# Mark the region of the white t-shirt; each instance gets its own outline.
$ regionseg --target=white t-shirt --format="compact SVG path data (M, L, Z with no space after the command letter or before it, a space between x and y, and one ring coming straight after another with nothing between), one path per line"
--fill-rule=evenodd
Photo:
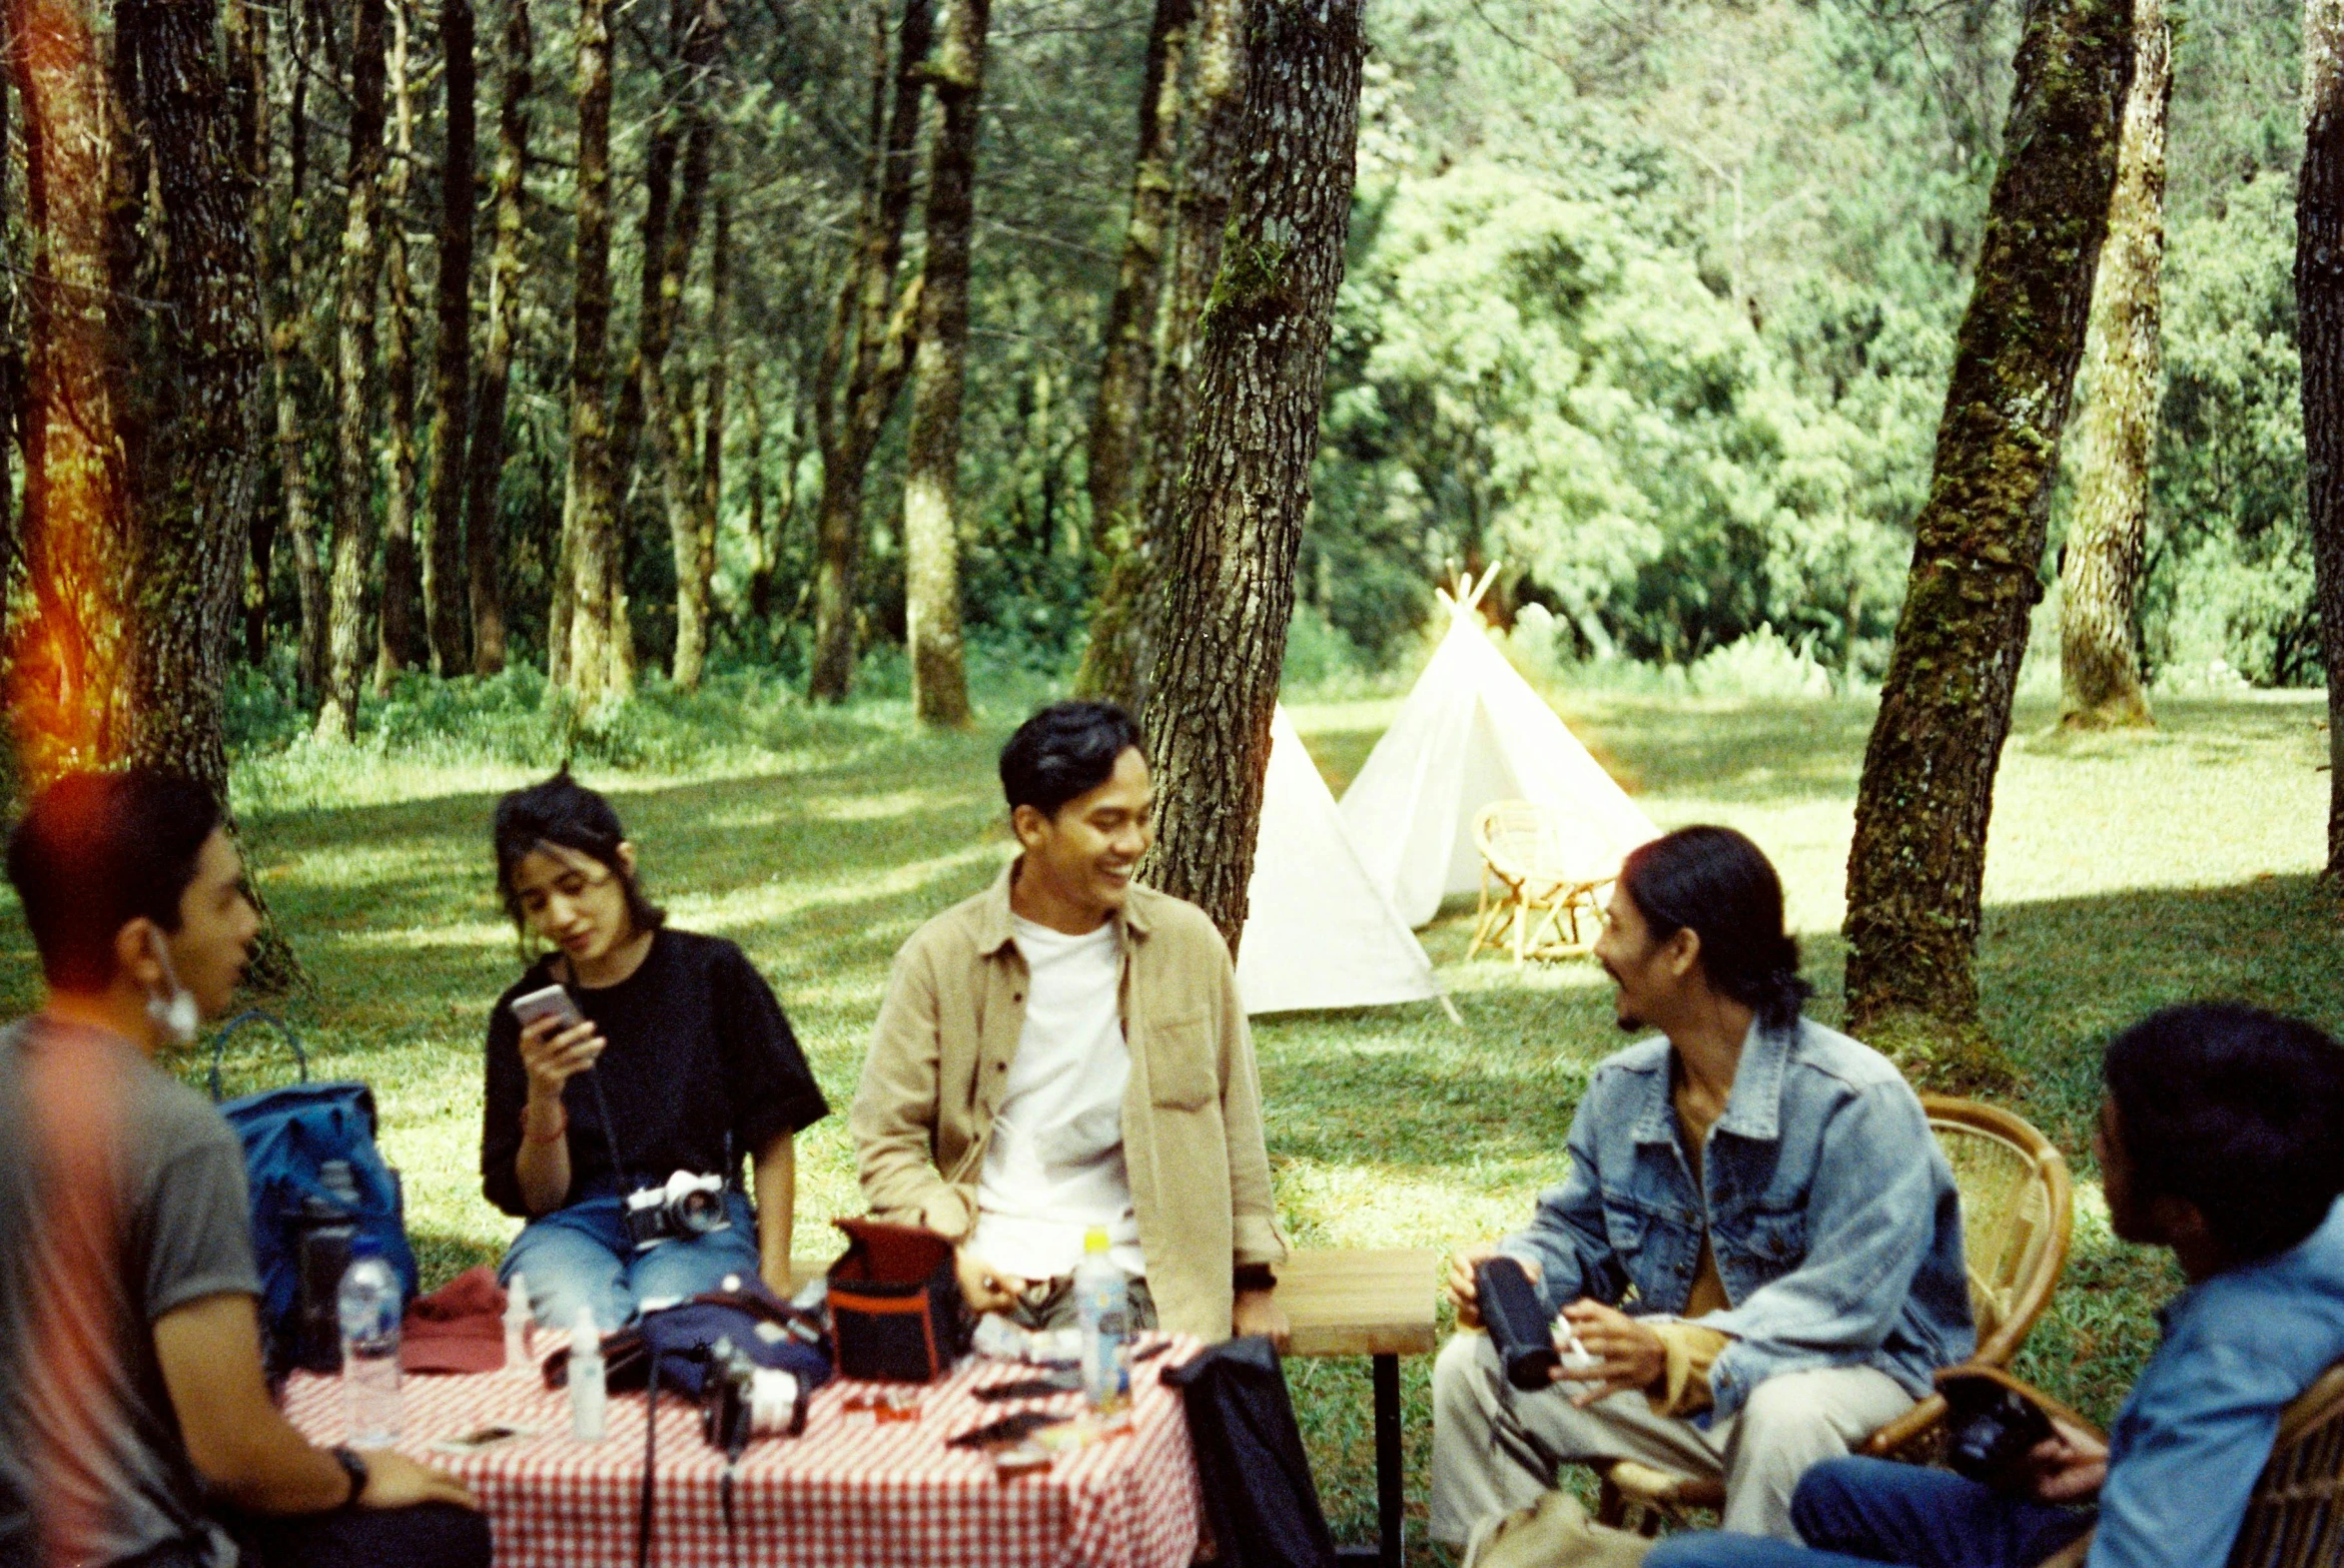
M1123 1142L1122 1107L1131 1069L1119 1006L1121 955L1113 921L1086 935L1071 936L1013 916L1013 933L1031 974L1024 1023L979 1177L977 1223L970 1245L990 1265L1031 1280L1070 1274L1081 1259L1087 1229L1106 1227L1115 1260L1136 1276L1145 1272Z

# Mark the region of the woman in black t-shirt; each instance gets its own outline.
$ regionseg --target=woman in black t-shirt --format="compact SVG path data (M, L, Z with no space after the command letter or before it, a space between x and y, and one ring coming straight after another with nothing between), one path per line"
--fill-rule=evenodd
M607 801L564 774L500 799L492 828L499 893L524 939L551 945L497 1002L488 1025L481 1167L485 1196L501 1209L529 1221L508 1249L498 1274L525 1273L534 1316L547 1327L569 1328L584 1304L605 1332L633 1319L645 1302L715 1289L727 1273L755 1274L786 1295L794 1196L794 1135L829 1111L772 992L734 943L671 930L637 884L635 851ZM725 1225L647 1241L643 1225L629 1226L630 1195L694 1178L717 1177ZM556 984L564 989L580 1020L547 1017L523 1027L512 1010L514 1000ZM739 1187L742 1156L753 1161L756 1210Z

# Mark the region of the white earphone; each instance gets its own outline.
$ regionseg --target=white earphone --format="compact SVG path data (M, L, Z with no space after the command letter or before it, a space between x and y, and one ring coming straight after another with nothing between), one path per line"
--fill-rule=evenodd
M199 1006L195 995L181 986L159 933L150 933L153 952L161 965L171 993L168 998L151 993L145 1006L150 1019L176 1043L183 1046L193 1043L197 1037L200 1020Z

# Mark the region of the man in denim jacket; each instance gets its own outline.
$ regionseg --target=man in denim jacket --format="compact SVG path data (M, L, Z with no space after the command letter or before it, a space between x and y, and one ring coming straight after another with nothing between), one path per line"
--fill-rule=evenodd
M2054 1415L2054 1434L2031 1451L2023 1480L2000 1492L1943 1469L1850 1457L1818 1465L1797 1487L1793 1520L1813 1550L1725 1534L1679 1534L1654 1551L1646 1568L1862 1568L1876 1562L1946 1568L2034 1568L2050 1559L2087 1568L2211 1568L2229 1559L2286 1408L2344 1353L2344 1048L2312 1026L2236 1004L2190 1004L2155 1013L2111 1042L2102 1067L2106 1091L2093 1141L2111 1228L2120 1240L2169 1248L2190 1285L2159 1312L2163 1339L2122 1406L2107 1440Z
M1615 983L1620 1027L1661 1031L1599 1067L1572 1123L1564 1183L1543 1193L1529 1228L1453 1259L1447 1284L1464 1328L1479 1326L1472 1266L1494 1252L1519 1259L1593 1361L1559 1371L1557 1386L1528 1393L1511 1388L1486 1334L1459 1333L1435 1366L1432 1536L1460 1547L1483 1520L1534 1502L1564 1463L1633 1459L1726 1482L1726 1528L1794 1540L1788 1507L1802 1471L1847 1449L1929 1392L1933 1372L1973 1352L1956 1187L1916 1096L1891 1063L1859 1043L1804 1019L1796 943L1784 932L1780 881L1760 850L1732 829L1696 826L1641 846L1624 865L1595 954Z

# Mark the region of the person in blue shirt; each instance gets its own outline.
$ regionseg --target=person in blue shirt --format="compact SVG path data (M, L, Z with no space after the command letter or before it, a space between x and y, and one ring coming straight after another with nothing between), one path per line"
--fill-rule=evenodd
M1534 1391L1512 1388L1487 1335L1461 1332L1442 1351L1434 1371L1431 1536L1461 1547L1480 1525L1543 1496L1564 1464L1630 1459L1724 1482L1729 1526L1788 1539L1793 1488L1813 1462L1848 1450L1930 1391L1935 1371L1975 1353L1955 1184L1917 1096L1891 1063L1863 1045L1803 1017L1797 943L1785 932L1781 880L1755 843L1728 828L1697 825L1642 845L1626 858L1594 953L1615 985L1618 1026L1654 1034L1599 1066L1570 1125L1567 1171L1521 1231L1453 1259L1447 1285L1464 1329L1481 1324L1474 1265L1501 1250L1536 1278L1546 1316L1562 1315L1591 1359Z
M1647 1568L1847 1568L1880 1562L1926 1568L2031 1568L2089 1536L2087 1568L2213 1568L2227 1559L2285 1407L2344 1354L2344 1047L2311 1026L2236 1004L2195 1004L2161 1011L2120 1035L2105 1052L2103 1101L2094 1138L2111 1224L2119 1239L2171 1248L2190 1285L2162 1310L2163 1339L2123 1406L2106 1443L2067 1421L2033 1452L2027 1495L2005 1495L1945 1471L1869 1459L1839 1458L1811 1468L1793 1496L1792 1519L1807 1547L1729 1534L1685 1535L1660 1544Z

